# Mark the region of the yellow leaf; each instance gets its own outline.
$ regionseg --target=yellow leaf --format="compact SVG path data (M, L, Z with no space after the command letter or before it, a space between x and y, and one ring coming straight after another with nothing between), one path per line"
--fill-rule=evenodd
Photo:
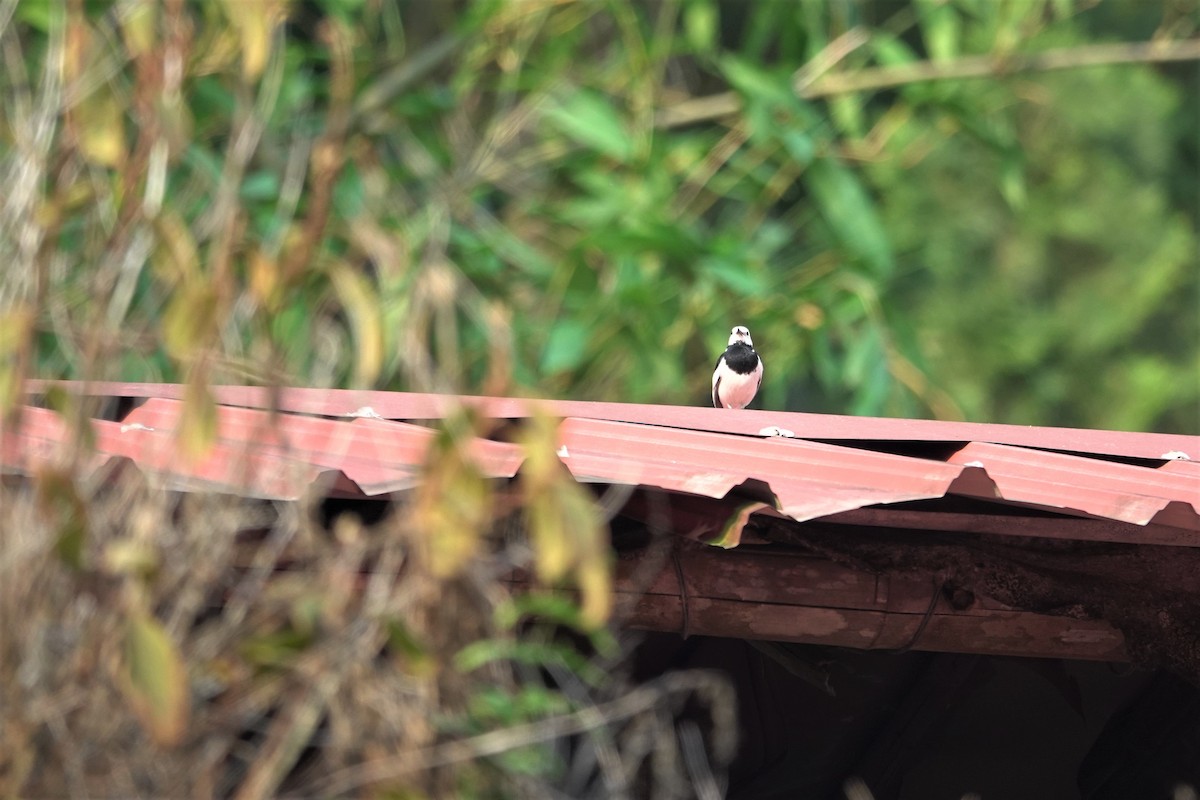
M382 369L383 359L383 335L380 304L378 295L368 280L347 264L339 263L330 271L330 280L349 321L356 346L355 368L352 383L353 388L365 388L374 385Z
M153 48L156 39L157 3L143 0L127 0L123 5L119 15L121 28L127 51L135 58L147 52Z
M227 16L238 32L241 48L243 78L249 82L257 80L265 69L271 50L274 27L286 18L287 4L281 0L223 0L223 5Z
M23 379L14 360L6 359L0 359L0 425L6 420L16 407L22 395L22 389Z
M159 558L156 549L147 542L142 542L129 538L124 538L109 542L104 548L103 557L104 568L112 574L145 577L151 576L158 570Z
M216 441L218 429L218 417L216 401L209 390L201 370L196 369L190 375L185 389L184 406L178 429L178 439L184 455L190 459L198 459L204 456Z
M197 280L184 283L176 289L163 315L163 343L168 353L176 359L184 360L194 355L208 343L217 332L218 318L218 299L216 290L206 282Z
M613 609L613 596L611 568L603 557L589 560L580 566L577 577L581 596L581 615L584 626L588 628L598 628L608 621Z
M34 313L29 306L15 308L5 313L0 315L0 357L11 355L24 347L28 339L34 320Z
M169 746L179 743L186 732L190 709L187 675L184 663L176 647L158 621L143 611L130 612L127 621L123 662L120 681L134 712L158 744Z
M30 307L19 307L0 315L0 418L6 417L17 405L22 397L21 388L25 377L22 373L23 355L29 346L36 316Z
M118 168L124 163L126 156L126 146L123 108L109 85L103 84L83 99L75 109L72 117L77 143L84 158L97 165Z
M172 209L166 208L154 218L153 222L158 241L158 246L151 262L157 272L164 277L177 281L188 280L200 280L199 256L195 241L185 222Z
M564 517L557 495L547 492L538 492L527 499L527 517L530 534L535 553L535 570L540 580L553 584L562 579L568 572L574 560L574 554L564 526Z
M589 491L575 481L557 457L557 422L548 416L537 414L529 420L520 437L526 459L522 467L521 475L527 522L535 554L534 566L539 580L552 585L571 575L581 592L581 616L586 626L595 627L607 620L612 608L612 567L607 535L602 515Z
M252 295L261 305L269 311L278 309L281 296L282 283L280 266L278 261L267 256L260 250L256 250L250 257L248 262L249 288Z
M441 432L431 445L422 482L417 491L414 512L420 544L428 560L430 570L436 577L449 577L457 574L465 563L478 552L486 529L491 525L493 510L493 486L471 456L468 447L473 429L461 419L447 421L447 428Z

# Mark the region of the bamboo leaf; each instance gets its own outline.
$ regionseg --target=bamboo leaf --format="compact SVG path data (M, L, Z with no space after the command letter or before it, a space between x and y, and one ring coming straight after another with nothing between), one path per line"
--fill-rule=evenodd
M264 71L271 52L273 32L276 25L282 22L286 15L287 3L280 0L222 0L222 5L230 21L237 30L240 44L243 78L248 82L256 81Z
M177 435L184 456L190 459L198 459L206 455L216 440L218 431L218 419L217 404L208 387L201 370L195 368L190 376L185 389L184 404Z
M634 152L630 135L617 111L605 97L588 90L580 90L547 112L547 119L569 137L590 148L621 162L627 162Z
M806 171L804 177L815 198L825 220L845 251L862 262L874 276L883 278L893 270L894 261L890 242L873 202L860 181L848 168L832 158L825 158L813 162Z
M373 286L361 273L344 263L339 263L330 271L330 279L340 304L345 311L350 324L355 344L355 362L352 383L355 388L366 388L374 385L382 369L384 358L384 338L379 298Z
M185 665L174 643L158 621L143 611L133 611L126 621L124 656L121 675L121 683L134 712L157 743L168 747L180 743L186 733L190 709L189 691Z
M591 336L588 327L579 321L569 319L558 323L551 329L549 339L543 352L541 367L543 372L548 375L575 369L583 362Z

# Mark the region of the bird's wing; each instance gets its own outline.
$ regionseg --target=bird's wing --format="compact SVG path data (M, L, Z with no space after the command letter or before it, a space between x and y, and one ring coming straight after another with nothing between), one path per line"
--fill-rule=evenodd
M720 407L719 396L719 388L721 380L721 368L724 362L724 353L718 360L712 376L712 399L714 407Z

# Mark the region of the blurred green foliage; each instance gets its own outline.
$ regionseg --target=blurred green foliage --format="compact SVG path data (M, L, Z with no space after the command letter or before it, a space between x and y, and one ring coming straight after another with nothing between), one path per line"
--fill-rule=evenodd
M1195 63L1006 71L1005 57L1054 50L1070 65L1072 49L1133 37L1180 41L1196 35L1195 9L1129 0L730 2L715 0L403 3L350 0L140 4L27 0L7 25L0 155L11 188L0 231L7 341L30 344L31 357L8 368L48 377L244 381L541 394L634 402L704 403L711 365L733 324L748 324L767 364L761 407L1195 432L1200 429L1200 276L1197 266ZM973 55L994 55L994 74L971 79L903 80L904 70L930 62L950 69ZM900 77L888 86L856 90L821 81L868 71Z

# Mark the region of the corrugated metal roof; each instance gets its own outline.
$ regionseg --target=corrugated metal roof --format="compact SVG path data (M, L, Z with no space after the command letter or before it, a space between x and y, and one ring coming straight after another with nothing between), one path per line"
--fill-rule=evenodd
M77 454L73 426L52 410L27 405L14 424L0 425L0 471L28 475L67 460L103 480L113 468L136 468L173 490L204 489L259 498L294 500L311 493L369 497L408 490L417 484L436 431L412 422L443 418L466 406L497 420L520 420L540 411L559 417L558 456L577 481L634 488L614 495L620 516L655 528L666 514L675 533L734 546L748 541L766 545L737 551L754 563L749 583L711 578L736 565L712 550L705 566L658 576L645 596L619 582L617 589L636 601L628 621L635 626L757 638L820 642L860 647L921 648L1101 658L1120 657L1123 639L1109 624L988 605L986 597L966 609L948 607L929 587L852 570L846 573L826 558L822 574L850 582L840 588L787 584L787 571L765 554L800 529L850 537L863 530L892 537L963 534L1200 547L1200 463L1200 437L702 408L378 392L217 387L216 445L198 460L178 456L185 387L153 384L63 384L73 393L137 401L121 420L90 419L94 451ZM484 474L503 481L520 475L522 449L507 440L474 438L468 448ZM765 428L784 429L790 436L763 435ZM33 383L26 389L34 397L48 385ZM500 436L510 435L512 425L498 425ZM688 608L704 617L689 624Z
M298 498L315 480L336 481L339 490L371 496L413 487L434 432L403 421L435 418L468 404L496 418L522 418L539 408L565 417L559 431L562 461L580 481L655 487L674 492L718 498L731 494L768 500L781 514L802 521L867 507L957 496L1048 510L1068 515L1183 530L1182 543L1200 545L1200 470L1193 461L1165 460L1166 455L1200 453L1200 437L755 411L621 404L308 389L278 389L279 414L269 412L273 391L254 387L218 387L218 445L198 463L183 463L176 456L175 437L182 409L183 386L151 384L66 384L73 391L99 396L149 398L119 423L95 419L98 459L127 458L144 470L163 474L179 485L208 485L228 491L282 499ZM68 437L67 429L52 412L30 407L16 430L4 430L4 466L10 470L29 466ZM472 442L472 455L490 477L509 478L518 472L523 455L511 443L479 439ZM964 444L947 457L918 457L885 451L916 442ZM757 435L768 425L792 431L795 438ZM1112 461L1110 457L1152 459L1146 466Z
M339 417L370 411L386 419L407 420L440 419L466 404L496 419L519 419L539 408L555 416L613 420L692 430L755 436L772 425L792 432L799 438L826 441L925 442L987 442L1061 451L1161 460L1176 452L1193 461L1200 461L1200 436L911 419L879 418L746 409L733 416L725 409L698 407L489 397L331 389L218 386L211 389L219 404ZM92 396L183 399L185 387L178 385L110 382L69 383L71 391ZM31 381L26 388L36 393L59 382Z
M995 489L981 469L802 440L776 437L759 438L599 420L570 418L560 426L561 458L578 480L648 486L720 498L745 482L760 481L773 493L778 509L798 522L870 505L943 497L949 491L969 486L976 493L995 493Z

